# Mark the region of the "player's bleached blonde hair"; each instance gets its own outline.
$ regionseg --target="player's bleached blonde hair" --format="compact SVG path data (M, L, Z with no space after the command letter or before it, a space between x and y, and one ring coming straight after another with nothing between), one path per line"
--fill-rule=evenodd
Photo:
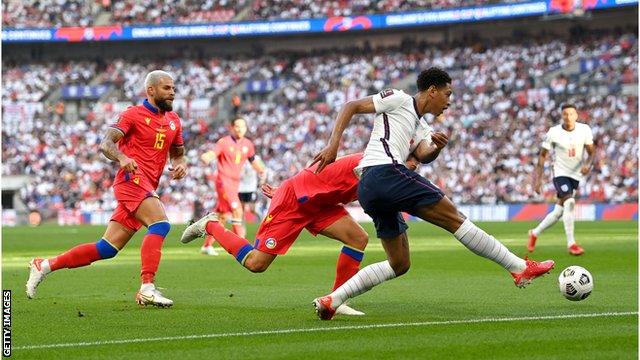
M157 85L160 79L166 77L167 77L173 80L173 76L167 72L166 72L162 70L155 70L150 72L146 75L144 85L145 83L145 88L149 88L148 87Z

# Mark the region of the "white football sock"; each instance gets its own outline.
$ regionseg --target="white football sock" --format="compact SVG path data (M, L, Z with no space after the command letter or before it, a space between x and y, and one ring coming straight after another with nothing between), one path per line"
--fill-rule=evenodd
M523 272L526 267L525 261L512 253L501 243L471 222L467 218L453 235L470 250L476 254L491 260L497 263L510 272L515 273Z
M348 299L364 293L385 281L395 278L396 274L387 260L369 265L363 268L346 282L330 294L332 301L332 307L335 309Z
M532 231L535 236L539 236L542 232L557 222L562 216L564 212L563 210L563 206L556 203L554 209L549 213L546 216L538 226L534 229Z
M156 288L155 287L154 283L143 283L140 288L140 292L145 292L152 291Z
M41 269L42 273L46 275L52 271L50 267L50 264L48 259L46 259L41 262Z
M564 203L565 207L565 211L563 213L563 219L565 232L567 239L567 246L569 247L575 244L574 231L574 218L575 198L568 198Z

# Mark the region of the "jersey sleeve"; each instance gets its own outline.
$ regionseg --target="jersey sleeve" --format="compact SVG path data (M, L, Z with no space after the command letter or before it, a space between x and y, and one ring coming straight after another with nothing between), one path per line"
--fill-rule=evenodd
M119 114L114 123L108 127L114 128L120 131L125 135L131 130L134 125L134 120L132 115L130 111L124 111Z
M184 141L183 137L182 126L181 121L178 120L178 126L176 135L173 141L172 146L178 147L180 146L184 146Z
M372 96L373 101L376 113L380 113L389 112L399 107L403 104L406 99L403 92L395 89L385 89L379 93Z
M545 135L545 136L542 143L542 148L547 149L545 150L550 150L552 146L552 133L551 128Z
M587 145L593 145L593 133L591 127L587 126L585 126L585 139L584 144Z

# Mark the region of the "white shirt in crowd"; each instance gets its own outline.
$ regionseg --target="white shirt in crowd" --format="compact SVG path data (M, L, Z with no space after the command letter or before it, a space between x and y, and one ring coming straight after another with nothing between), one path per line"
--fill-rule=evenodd
M238 192L241 193L249 193L257 191L258 185L258 175L257 173L249 161L245 161L241 173L241 177Z

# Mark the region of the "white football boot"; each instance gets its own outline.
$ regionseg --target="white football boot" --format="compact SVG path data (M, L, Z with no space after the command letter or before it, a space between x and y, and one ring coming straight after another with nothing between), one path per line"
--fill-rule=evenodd
M341 304L336 310L335 314L337 315L356 316L361 316L365 315L365 313L352 308L345 303L346 304Z
M34 299L38 285L43 281L47 274L43 271L42 267L42 263L45 259L38 258L34 258L29 262L30 272L29 277L26 286L26 294L29 299Z
M173 305L173 301L163 296L161 292L157 289L154 284L143 284L140 289L136 295L136 301L139 305L144 306L150 305L163 308L166 307L170 307Z
M192 241L197 238L205 236L206 232L205 227L208 221L218 221L218 217L216 213L211 213L206 215L192 224L189 225L183 232L181 238L181 243L188 243Z

